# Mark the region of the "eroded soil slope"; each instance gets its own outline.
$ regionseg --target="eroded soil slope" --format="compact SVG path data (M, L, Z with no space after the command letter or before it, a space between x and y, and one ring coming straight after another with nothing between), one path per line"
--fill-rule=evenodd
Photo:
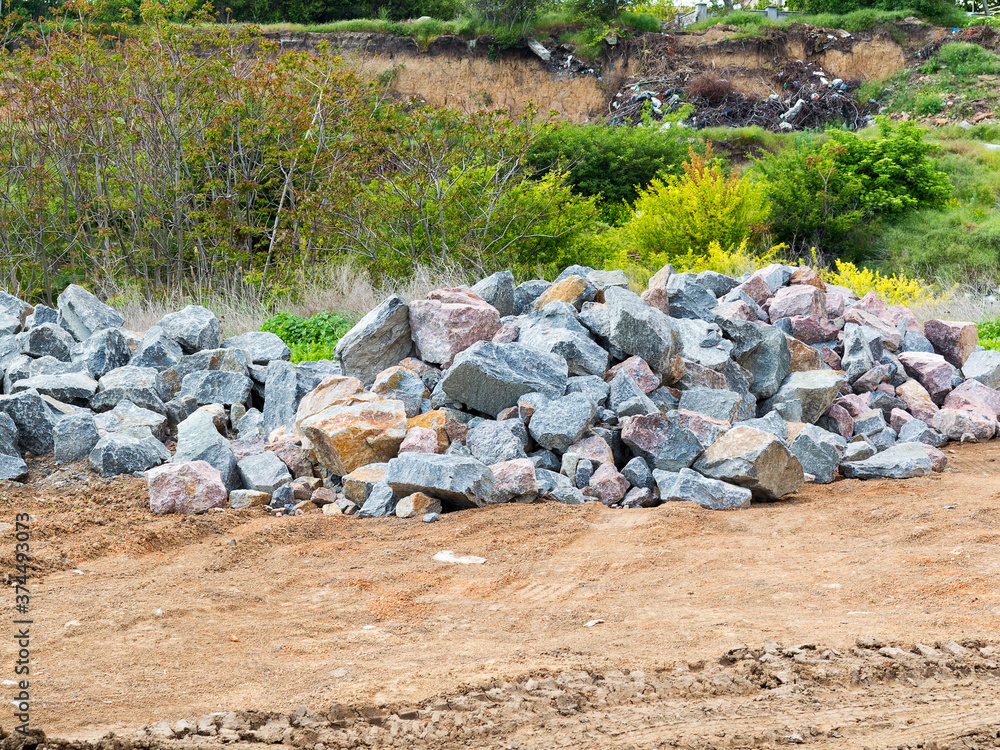
M1000 645L1000 445L960 445L949 455L956 471L908 481L840 481L828 487L807 486L793 499L735 512L710 512L682 502L647 510L611 510L599 505L507 505L446 515L435 525L394 519L364 520L318 515L274 519L259 510L156 518L148 514L142 479L96 480L79 468L38 465L31 484L0 488L0 519L30 511L38 570L32 581L34 725L55 737L95 740L111 730L126 737L156 722L230 711L290 712L301 704L323 716L336 701L336 727L321 721L325 746L406 744L421 736L428 746L531 747L767 747L800 740L822 747L953 746L995 748L1000 727L1000 660L978 650ZM432 560L441 549L485 557L485 565L456 565ZM914 643L946 645L953 640L968 652L913 654ZM11 573L12 531L3 530L3 574ZM285 740L313 748L317 735L289 729ZM258 715L241 736L250 743L267 716ZM12 663L12 642L3 640L3 662ZM876 641L858 649L855 639L871 635ZM218 742L203 736L172 744ZM880 655L886 645L908 653Z

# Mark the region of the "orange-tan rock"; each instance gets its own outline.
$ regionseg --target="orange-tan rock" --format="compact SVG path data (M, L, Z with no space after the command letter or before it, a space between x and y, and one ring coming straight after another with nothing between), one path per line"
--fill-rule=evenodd
M562 301L575 307L579 308L588 293L594 293L594 288L585 279L579 276L570 276L551 286L536 299L534 306L536 310L540 310L546 305L555 301Z
M396 456L406 431L406 418L403 402L395 400L355 403L348 405L334 405L306 419L301 425L303 434L312 441L317 460L334 475L343 476L362 466L373 463L385 462Z
M430 429L436 433L438 441L438 453L443 453L449 446L451 442L446 429L446 425L449 419L448 414L442 410L433 410L408 419L406 425L407 429L418 427Z

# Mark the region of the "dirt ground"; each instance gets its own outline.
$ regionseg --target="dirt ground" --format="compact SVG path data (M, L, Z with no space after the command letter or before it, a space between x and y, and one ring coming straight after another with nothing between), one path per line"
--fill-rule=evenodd
M743 511L713 512L682 502L645 510L612 510L595 503L508 505L446 515L435 525L396 519L361 520L319 515L274 519L260 510L215 512L199 517L152 517L142 479L100 480L80 467L37 463L30 485L0 484L0 522L13 524L15 513L32 513L32 548L38 570L31 576L32 725L77 747L199 747L227 740L248 745L282 742L302 747L694 748L810 746L820 748L1000 748L1000 573L1000 444L954 446L947 473L909 481L841 481ZM163 724L215 713L236 730L165 742ZM13 576L13 529L1 525L0 574ZM460 565L432 560L440 550L486 558L483 564ZM0 649L6 679L13 679L14 643L6 636ZM11 732L11 709L3 710L0 726Z

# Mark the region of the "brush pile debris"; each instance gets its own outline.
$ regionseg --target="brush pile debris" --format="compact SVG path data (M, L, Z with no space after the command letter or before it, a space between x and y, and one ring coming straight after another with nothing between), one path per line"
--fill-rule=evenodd
M335 361L291 363L287 346L273 333L253 332L220 341L221 322L208 310L194 305L168 315L143 334L124 330L122 316L77 285L59 295L57 311L0 293L0 480L27 479L27 457L54 453L57 462L84 460L103 477L138 472L148 480L151 512L199 513L213 508L265 506L281 514L308 512L434 518L438 513L499 503L544 500L635 508L687 500L715 510L786 497L806 482L923 476L945 468L944 443L994 438L1000 406L1000 353L981 349L974 323L931 320L921 326L909 310L826 283L811 268L771 265L741 279L660 269L642 296L629 290L624 272L570 266L552 283L538 279L516 285L510 272L496 273L470 288L439 289L418 300L388 297L338 342Z

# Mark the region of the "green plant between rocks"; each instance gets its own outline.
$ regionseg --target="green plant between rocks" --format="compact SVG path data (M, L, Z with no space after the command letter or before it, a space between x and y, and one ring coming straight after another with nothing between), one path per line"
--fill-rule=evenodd
M334 358L334 350L339 339L350 330L354 323L350 318L337 312L325 311L306 318L286 312L280 312L264 321L260 330L278 335L290 349L292 362L311 361Z

